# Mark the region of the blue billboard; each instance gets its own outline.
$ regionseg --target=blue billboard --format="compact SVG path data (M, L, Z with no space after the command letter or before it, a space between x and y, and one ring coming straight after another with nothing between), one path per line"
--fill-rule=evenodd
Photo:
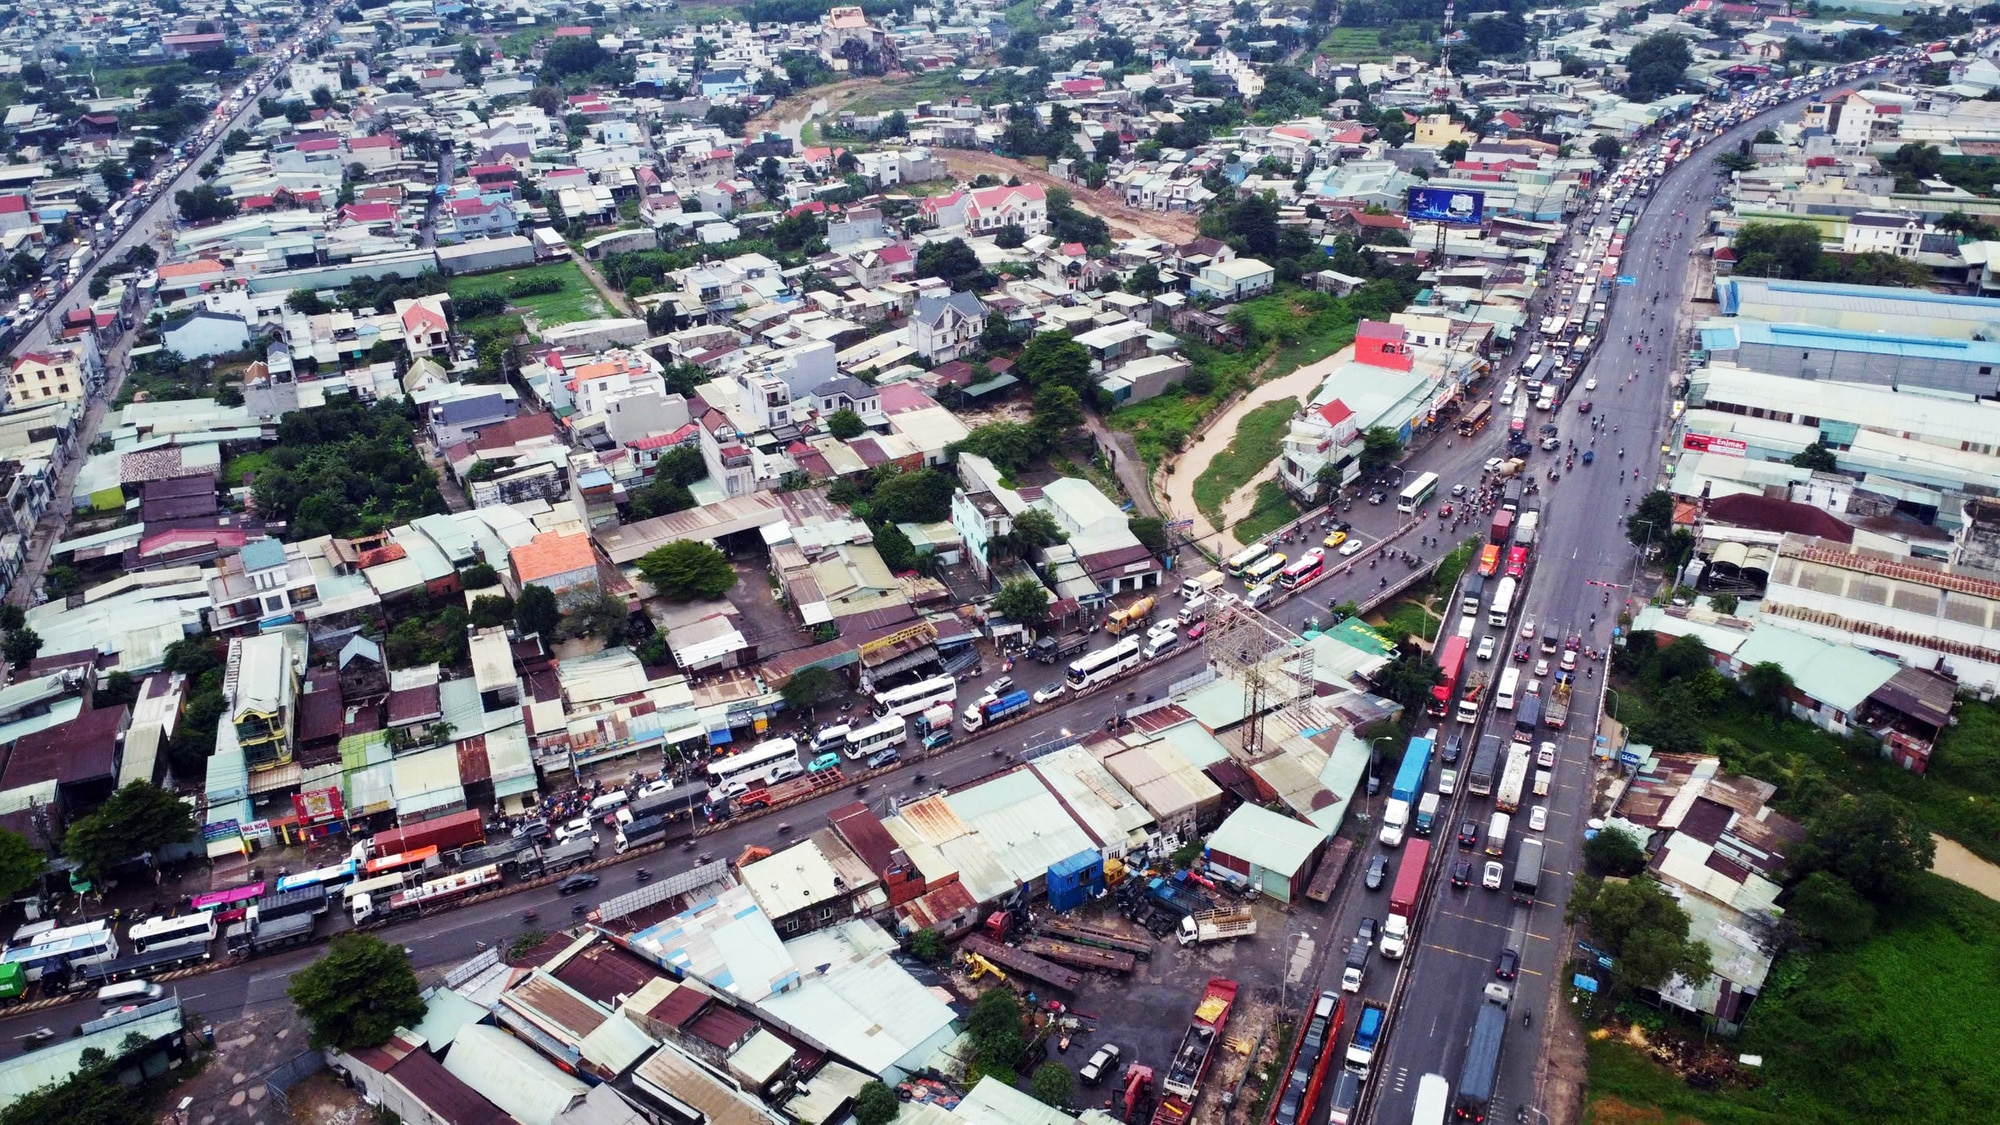
M1480 191L1424 187L1413 187L1408 190L1406 209L1407 217L1413 221L1427 221L1458 224L1480 224L1483 219L1484 194Z

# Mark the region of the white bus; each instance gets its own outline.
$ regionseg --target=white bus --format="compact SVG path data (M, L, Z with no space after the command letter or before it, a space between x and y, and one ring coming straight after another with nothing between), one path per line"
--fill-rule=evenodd
M861 760L886 747L903 745L907 740L906 720L899 715L891 715L850 732L843 751L850 760Z
M216 914L211 911L201 911L193 914L175 917L156 917L134 924L128 934L133 954L147 954L183 948L190 957L199 952L205 961L211 955L209 949L216 935Z
M1495 697L1495 707L1502 710L1514 710L1520 679L1520 669L1510 666L1502 674Z
M1424 1075L1420 1078L1410 1125L1444 1125L1448 1108L1449 1096L1449 1084L1443 1076L1433 1073Z
M356 896L366 894L380 898L405 888L421 871L401 870L364 879L347 885L342 891L342 910L350 909Z
M1322 548L1315 547L1307 551L1297 559L1284 568L1280 575L1280 584L1286 589L1294 589L1318 578L1322 572L1325 552Z
M1439 475L1433 472L1427 472L1420 475L1398 495L1397 510L1401 513L1414 513L1432 497L1439 483Z
M34 927L26 927L0 956L0 963L22 965L27 981L38 981L49 971L77 970L86 966L115 960L121 955L117 937L107 922L100 920L75 926L45 929L24 938L24 933L35 931Z
M1139 637L1131 636L1110 647L1095 652L1069 664L1065 681L1071 690L1080 690L1104 682L1125 671L1138 666L1142 660L1142 643Z
M711 800L717 801L739 795L752 788L768 785L803 773L796 741L788 737L765 742L746 751L713 762L707 768Z
M1272 581L1285 569L1287 558L1284 554L1274 552L1267 555L1244 571L1241 577L1246 586L1260 585Z
M1262 542L1252 544L1228 560L1224 568L1233 576L1242 577L1246 569L1270 553L1270 547Z
M1503 576L1489 605L1488 622L1489 626L1498 628L1507 626L1519 583L1517 578Z
M897 716L905 717L922 712L940 703L955 704L958 682L949 675L931 678L917 683L880 692L875 695L875 712L878 717Z

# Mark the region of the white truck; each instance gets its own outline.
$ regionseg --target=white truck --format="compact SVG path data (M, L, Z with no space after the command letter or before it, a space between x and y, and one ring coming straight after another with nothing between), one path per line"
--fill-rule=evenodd
M1378 840L1384 847L1393 848L1399 847L1403 843L1410 813L1409 802L1401 799L1392 798L1385 802L1381 827L1378 834Z
M1232 907L1197 912L1182 919L1178 935L1179 944L1184 947L1254 935L1257 928L1255 916L1249 907Z
M1224 574L1218 570L1213 570L1182 582L1179 592L1184 599L1191 599L1209 594L1222 587L1224 580Z

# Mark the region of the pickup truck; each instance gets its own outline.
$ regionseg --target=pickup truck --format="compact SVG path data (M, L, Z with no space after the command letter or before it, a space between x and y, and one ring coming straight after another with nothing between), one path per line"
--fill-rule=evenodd
M1178 934L1178 941L1183 947L1253 935L1258 927L1255 918L1249 907L1235 907L1201 911L1182 918Z
M1375 1049L1380 1040L1382 1029L1386 1019L1386 1006L1380 1002L1371 1000L1365 1003L1345 1058L1345 1068L1365 1080L1372 1064Z
M1341 980L1341 990L1347 992L1358 992L1363 982L1367 963L1374 945L1372 930L1367 924L1373 922L1370 918L1363 924L1368 929L1351 940Z

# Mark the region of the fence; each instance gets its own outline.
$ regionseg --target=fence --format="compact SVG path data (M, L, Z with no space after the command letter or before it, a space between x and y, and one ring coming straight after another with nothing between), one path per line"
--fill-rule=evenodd
M499 962L500 954L497 947L489 948L451 970L445 977L445 988L454 990L467 982L476 978Z
M325 1069L327 1063L322 1051L312 1050L296 1056L275 1068L266 1075L265 1084L270 1103L278 1109L278 1118L289 1119L292 1113L289 1097L289 1091L307 1078Z

